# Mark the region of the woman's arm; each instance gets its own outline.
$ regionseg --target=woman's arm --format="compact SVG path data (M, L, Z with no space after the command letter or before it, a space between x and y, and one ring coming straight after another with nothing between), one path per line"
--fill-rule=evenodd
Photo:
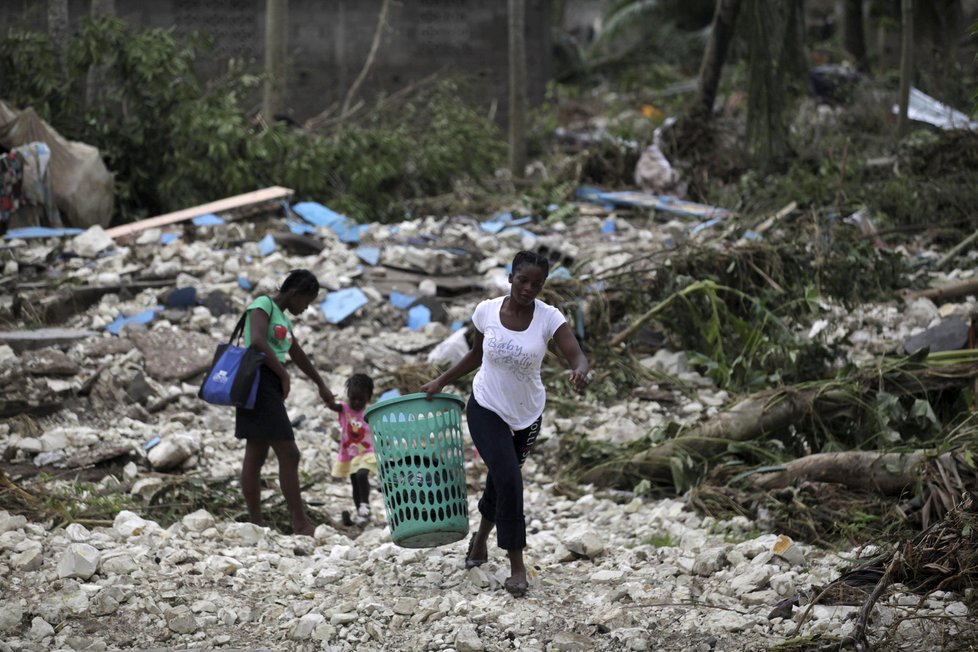
M339 411L336 405L334 396L324 381L314 367L297 340L293 337L292 345L289 350L290 357L309 379L313 381L317 386L320 395L324 402L330 407Z
M428 382L421 387L421 391L426 393L429 398L434 394L440 392L444 386L453 382L481 366L483 354L483 334L477 330L474 330L473 343L468 353L458 362L435 379Z
M265 354L264 364L272 370L279 378L282 385L283 397L287 397L290 389L290 381L288 372L276 356L274 352L268 344L267 335L269 320L268 314L259 308L250 309L250 336L251 347Z
M555 342L571 368L570 379L577 392L583 392L588 383L588 377L589 363L578 342L568 325L564 323L557 330L554 336Z

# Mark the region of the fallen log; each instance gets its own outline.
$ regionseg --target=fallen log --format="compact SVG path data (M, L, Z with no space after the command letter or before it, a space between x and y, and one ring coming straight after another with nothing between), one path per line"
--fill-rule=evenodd
M822 401L822 413L845 395L841 392L821 391L817 387L800 391L756 394L742 401L726 412L719 414L708 422L698 425L662 444L637 453L625 461L617 460L587 470L580 477L580 482L627 487L635 486L631 479L642 478L664 484L672 484L674 475L674 457L683 455L698 459L709 459L726 451L731 443L744 442L767 437L785 430L811 412L815 401Z
M867 369L863 378L854 378L845 385L834 382L763 392L747 397L732 408L678 434L674 438L635 453L623 452L577 472L574 477L578 482L629 489L646 480L657 488L691 486L703 470L690 468L720 458L734 448L787 432L790 427L808 422L815 415L824 425L846 412L863 412L866 405L875 405L875 396L881 390L900 396L915 396L967 385L975 381L978 370L975 360L978 350L960 350L930 355L882 360L880 366ZM890 479L880 474L868 477L867 482L878 482L898 493L906 478L895 472ZM916 464L932 459L943 463L943 458L921 458ZM871 467L854 467L857 473Z
M752 480L754 485L763 490L780 489L802 481L823 482L841 484L851 489L888 495L900 495L916 483L923 468L921 464L928 459L927 453L921 449L907 453L883 453L875 451L844 451L812 454L786 463L778 471L755 475ZM950 458L950 452L940 456Z
M978 295L978 279L971 279L934 288L929 288L925 290L909 292L904 295L905 299L909 301L919 298L927 298L937 303L970 295Z

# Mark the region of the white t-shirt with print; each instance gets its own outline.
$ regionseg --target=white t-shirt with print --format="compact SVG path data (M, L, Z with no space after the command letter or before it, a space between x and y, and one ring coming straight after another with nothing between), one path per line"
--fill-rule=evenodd
M541 365L549 342L559 327L567 321L559 310L539 300L535 300L532 319L525 331L514 331L502 326L499 313L506 296L480 302L473 313L472 324L484 335L482 364L473 381L473 396L479 404L496 413L514 430L520 430L529 426L542 414L546 400L546 393L540 375Z

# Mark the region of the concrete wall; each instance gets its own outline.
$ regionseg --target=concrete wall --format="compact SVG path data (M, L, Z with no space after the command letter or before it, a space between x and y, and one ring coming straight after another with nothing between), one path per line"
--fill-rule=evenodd
M360 95L369 95L379 91L392 92L437 71L459 72L474 80L476 99L487 106L497 103L499 116L504 117L507 103L507 0L397 0L392 3L387 26L374 65ZM300 121L319 113L341 99L361 70L371 44L382 0L289 0L289 42L290 62L287 100L291 116ZM221 74L231 56L263 65L265 0L115 0L117 16L135 25L151 27L173 27L183 35L195 30L211 35L215 40L214 53L201 61L200 70L205 77ZM542 100L550 73L550 0L525 0L529 96L532 102ZM0 27L27 15L36 29L45 29L45 0L5 0L0 3ZM68 0L73 27L89 8L88 0Z

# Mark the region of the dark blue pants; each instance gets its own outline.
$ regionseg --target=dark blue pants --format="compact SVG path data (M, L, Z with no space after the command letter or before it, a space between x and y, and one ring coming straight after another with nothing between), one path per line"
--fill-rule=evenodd
M469 398L466 410L469 431L473 441L488 469L487 484L477 506L483 518L496 524L498 547L507 550L519 550L526 546L526 529L523 508L523 488L521 468L539 433L542 416L527 428L514 432L496 413L481 406L474 398Z

